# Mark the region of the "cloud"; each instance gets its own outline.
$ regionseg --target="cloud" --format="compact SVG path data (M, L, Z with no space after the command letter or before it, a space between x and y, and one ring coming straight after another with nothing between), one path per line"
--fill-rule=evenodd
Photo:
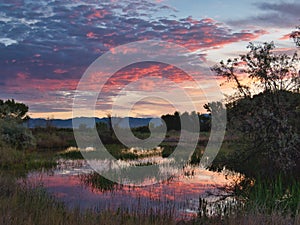
M287 40L291 39L291 33L289 33L284 35L278 40Z
M64 74L68 72L68 70L60 69L55 69L53 72L56 74Z
M172 16L177 11L162 3L158 3L154 1L126 0L121 1L105 0L99 2L95 0L35 1L13 0L1 5L0 20L0 56L1 98L9 96L26 101L30 106L35 101L41 100L52 102L47 107L57 103L57 99L49 93L74 90L83 73L93 61L111 48L134 41L154 39L175 42L193 51L220 48L225 45L235 42L253 40L264 34L265 30L233 30L224 24L210 18L196 19L191 17L185 18L180 18ZM138 70L145 69L145 73L156 77L158 70L162 70L162 76L169 77L175 81L180 82L184 81L186 77L176 72L171 67L159 68L151 72L151 67L144 66L144 68L133 68L130 75L125 73L117 75L117 79L112 79L107 90L113 90L114 85L123 85L142 76ZM205 60L205 54L195 55ZM115 96L112 92L110 97Z
M6 47L14 44L18 44L19 43L15 40L8 38L0 38L0 44L2 44Z
M255 16L250 17L245 19L237 20L232 20L228 22L228 24L238 26L244 25L253 26L261 26L281 28L293 28L299 24L300 16L299 14L300 10L300 1L296 1L292 2L281 2L277 3L261 2L253 3L260 12Z

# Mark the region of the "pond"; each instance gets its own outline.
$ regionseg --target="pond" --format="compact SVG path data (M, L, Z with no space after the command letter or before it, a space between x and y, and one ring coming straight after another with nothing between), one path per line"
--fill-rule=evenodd
M65 160L61 159L58 162L58 166L50 171L45 171L31 172L23 181L26 185L35 186L43 186L47 192L54 196L68 207L73 208L79 208L80 210L91 209L98 211L107 209L114 210L122 209L131 212L140 212L145 213L149 212L160 213L171 213L178 219L188 219L198 215L199 211L200 198L210 202L214 202L218 200L219 196L226 197L232 194L226 191L222 188L229 185L232 180L227 177L224 172L220 173L213 172L197 167L192 167L184 168L181 175L173 178L166 181L151 185L139 186L121 185L108 180L93 171L93 170L85 160ZM157 157L150 160L161 160Z

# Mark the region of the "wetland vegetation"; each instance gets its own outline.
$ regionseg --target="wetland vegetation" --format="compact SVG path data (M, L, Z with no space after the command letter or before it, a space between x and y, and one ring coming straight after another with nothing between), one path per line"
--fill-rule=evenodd
M178 112L161 116L167 126L167 132L164 141L154 149L127 148L120 143L112 131L110 124L97 124L96 128L102 141L111 155L118 160L141 168L146 165L158 164L172 155L180 136L180 116L198 116L201 128L197 147L190 159L189 164L182 168L182 177L172 177L166 181L148 188L123 186L96 173L86 165L81 153L77 148L72 129L54 128L51 124L44 128L26 128L28 107L13 100L0 101L0 224L50 224L200 224L300 224L300 176L300 135L299 130L300 110L299 75L296 64L300 62L297 55L273 54L274 43L266 43L262 45L249 44L249 53L236 58L221 62L212 69L216 74L234 82L237 92L227 100L228 125L224 142L217 157L209 169L216 172L202 171L199 164L209 138L211 116L223 107L221 103L208 103L205 107L209 114L183 113ZM109 207L94 206L82 208L74 203L71 208L65 200L67 194L61 191L53 192L51 185L51 178L55 178L66 188L68 183L92 196L100 196L102 202L116 201ZM244 71L257 86L260 93L251 92L251 86L240 82L239 71ZM144 140L151 135L148 126L132 129L135 136ZM132 205L118 206L118 201L115 196L121 201L123 195L125 202L131 200ZM224 180L213 183L205 183L212 177L222 176ZM181 197L190 193L192 197L187 200L179 201ZM91 147L84 150L92 156L95 150ZM36 177L42 177L41 183L31 183ZM84 198L75 191L72 196ZM82 132L90 132L86 127L81 127ZM193 204L193 210L189 209L189 204Z

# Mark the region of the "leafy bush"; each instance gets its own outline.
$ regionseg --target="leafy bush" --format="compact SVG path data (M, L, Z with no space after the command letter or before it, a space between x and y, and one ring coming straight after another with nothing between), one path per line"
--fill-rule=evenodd
M1 141L7 145L17 149L24 150L22 149L34 148L35 146L35 140L30 130L25 127L20 123L19 123L14 119L0 119L0 137Z
M248 44L249 53L233 59L228 59L226 62L222 61L211 69L219 76L226 78L227 81L232 81L237 91L235 95L230 96L227 103L228 123L228 132L237 137L234 153L229 156L224 164L233 169L252 177L266 176L276 178L278 174L282 172L287 175L299 176L300 148L299 150L300 143L299 124L300 116L299 111L300 103L300 78L298 68L299 58L296 52L291 56L284 54L274 54L275 44L272 42L261 45ZM246 74L248 80L243 82Z
M236 101L228 107L228 116L229 120L228 127L229 132L239 137L234 146L235 150L228 158L228 165L232 168L244 173L247 175L256 177L261 176L276 177L278 173L282 172L288 174L299 175L300 152L299 119L300 114L296 111L298 102L300 102L300 94L289 92L281 91L276 93L262 93L251 98L247 98Z

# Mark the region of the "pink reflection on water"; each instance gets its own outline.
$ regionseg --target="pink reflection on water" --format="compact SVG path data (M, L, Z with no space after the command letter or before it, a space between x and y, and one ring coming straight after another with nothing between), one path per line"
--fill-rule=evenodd
M56 170L51 173L38 172L32 173L28 176L27 181L33 185L42 185L50 193L66 204L69 208L78 207L83 210L90 208L98 210L123 208L135 211L141 210L143 211L152 209L157 212L168 212L172 211L179 219L183 218L196 216L199 204L199 197L207 191L212 190L230 183L224 175L197 168L194 171L194 176L183 176L170 181L148 186L135 187L131 186L119 186L115 189L110 191L105 191L85 185L82 180L82 171L74 166L72 171L79 171L78 173L68 172L64 169Z

